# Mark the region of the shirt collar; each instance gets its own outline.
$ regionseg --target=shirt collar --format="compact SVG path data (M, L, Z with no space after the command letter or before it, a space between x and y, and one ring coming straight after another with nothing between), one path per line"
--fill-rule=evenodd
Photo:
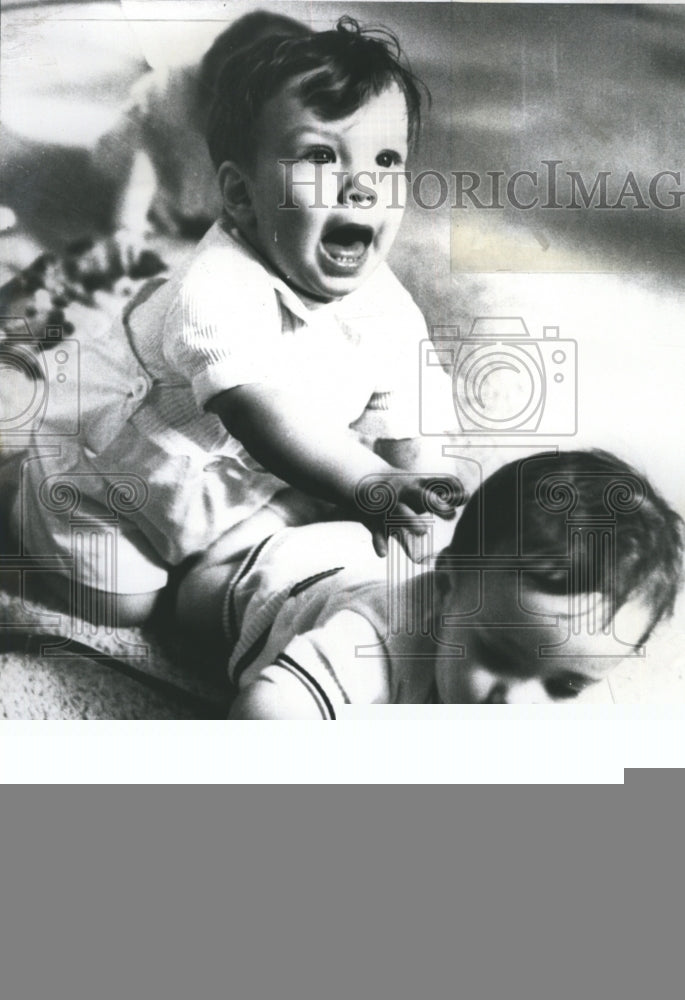
M264 269L272 286L287 309L305 324L309 325L319 313L327 311L338 304L334 301L320 306L316 310L308 307L306 297L292 289L273 269L269 263L249 242L236 227L230 227L230 221L219 220L218 226L222 234L240 247L241 251L261 265Z
M275 272L269 263L245 238L236 227L231 227L230 221L220 220L213 229L217 228L224 238L237 245L242 252L260 264L285 308L308 326L332 313L342 316L354 313L359 304L358 300L365 302L366 297L359 288L340 299L322 305L318 303L316 308L311 308L307 303L307 296L297 292ZM363 288L367 290L374 287L377 281L381 281L385 265L381 265L364 284Z

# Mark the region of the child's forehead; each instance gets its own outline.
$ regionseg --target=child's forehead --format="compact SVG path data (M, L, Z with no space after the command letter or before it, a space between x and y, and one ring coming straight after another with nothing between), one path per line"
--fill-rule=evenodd
M405 94L397 83L392 81L377 93L372 91L356 106L351 107L336 118L318 113L316 96L309 98L303 93L304 85L312 77L313 73L303 73L290 78L277 93L272 95L265 103L256 126L275 128L282 132L295 132L314 126L319 131L327 131L331 134L339 134L353 128L355 124L363 122L365 129L377 132L388 132L394 130L406 131L408 127L408 108Z
M568 629L572 634L591 637L598 633L612 634L620 639L620 643L635 646L639 645L650 629L654 616L654 612L646 596L638 595L628 600L619 608L615 608L612 595L595 592L584 592L568 594L551 594L524 584L517 600L525 609L550 621L556 620L560 627Z
M634 597L615 610L610 597L599 593L555 594L547 592L525 581L525 574L509 571L481 573L477 609L453 619L451 624L473 625L476 633L486 638L489 645L514 661L523 660L532 654L540 654L545 669L570 664L589 676L600 678L621 658L631 655L649 632L654 616L648 600L641 596ZM476 607L472 593L471 605Z

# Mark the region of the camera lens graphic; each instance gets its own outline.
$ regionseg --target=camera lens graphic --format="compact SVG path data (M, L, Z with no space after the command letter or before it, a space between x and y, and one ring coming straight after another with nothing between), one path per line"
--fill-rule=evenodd
M0 405L0 430L11 431L29 427L32 421L44 409L46 389L43 370L34 353L18 344L0 344L0 379L3 385L2 398Z
M545 381L541 363L535 357L536 345L528 345L525 350L514 345L491 344L465 344L460 350L456 359L453 375L453 395L455 408L465 424L475 430L499 432L518 429L533 419L544 401Z

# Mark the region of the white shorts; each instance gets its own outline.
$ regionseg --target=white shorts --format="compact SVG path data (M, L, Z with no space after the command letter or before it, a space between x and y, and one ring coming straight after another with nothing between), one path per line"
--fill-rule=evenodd
M26 469L14 504L11 517L13 533L21 539L21 554L51 557L58 562L57 571L90 588L120 595L129 595L155 592L166 587L173 564L164 560L150 540L149 535L123 513L113 514L114 499L119 498L118 509L134 508L143 498L135 494L144 483L132 474L112 477L111 487L119 486L119 494L109 493L110 507L79 490L79 474L67 473L53 483L48 478L39 486L40 478L28 475ZM322 520L326 505L292 491L289 503L274 509L267 503L263 507L272 510L279 528ZM233 554L223 543L222 559L228 562L234 559L241 560L245 550L263 538L263 528L257 511L242 522L246 529L229 542L237 547ZM239 525L232 525L225 531L208 532L212 522L206 525L207 542L198 555L230 535ZM256 536L251 533L250 522L254 518Z
M167 585L169 567L164 564L138 529L123 517L114 523L111 513L90 498L81 498L77 519L68 511L49 510L36 498L22 502L21 492L13 506L12 519L14 532L21 541L21 552L25 555L59 557L59 571L93 589L119 594L139 594L159 591Z

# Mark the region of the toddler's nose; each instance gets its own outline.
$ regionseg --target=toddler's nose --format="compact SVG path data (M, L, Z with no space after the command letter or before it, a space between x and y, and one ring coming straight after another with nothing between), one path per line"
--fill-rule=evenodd
M378 198L370 188L368 178L364 180L355 174L346 172L340 176L340 181L338 189L338 204L364 207L373 205Z
M519 681L514 680L510 681L500 680L493 684L485 700L485 704L541 704L550 702L551 700L540 681L536 679L528 679Z
M497 682L491 689L485 701L486 704L508 704L506 695L507 691L506 685L502 682Z

